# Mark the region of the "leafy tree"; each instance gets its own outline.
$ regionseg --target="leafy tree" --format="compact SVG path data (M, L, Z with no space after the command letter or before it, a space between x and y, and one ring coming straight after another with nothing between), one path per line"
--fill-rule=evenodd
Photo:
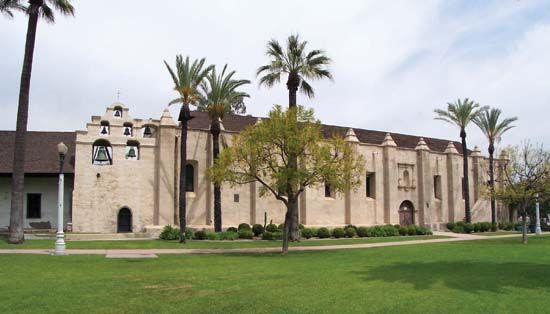
M21 78L14 147L13 171L11 181L11 204L9 236L8 242L16 244L24 242L24 234L23 230L24 216L24 172L25 150L29 103L30 87L35 41L38 22L39 18L43 18L46 22L55 23L55 15L52 6L63 15L68 16L74 16L74 8L69 0L29 0L27 6L20 3L23 1L9 0L0 0L0 11L9 17L13 16L12 10L17 10L25 12L28 16L28 22L22 71Z
M271 87L280 82L283 75L287 76L286 84L289 95L289 108L296 108L297 104L296 98L298 89L303 93L310 98L314 97L314 91L308 80L320 79L327 78L332 79L332 75L327 67L332 61L326 56L324 51L315 49L310 51L306 50L308 42L300 40L298 35L290 35L287 40L287 46L284 50L279 42L273 39L268 42L266 53L270 60L269 64L261 66L257 71L257 75L261 76L260 81L260 85ZM299 230L298 207L297 203L292 210L291 231L291 240L299 240ZM297 160L294 156L290 156L288 167L294 169L288 171L295 171L297 167Z
M521 148L515 147L508 150L509 156L509 162L504 166L502 184L497 187L494 191L494 197L511 207L517 208L522 218L523 234L522 240L525 245L527 242L527 211L536 201L538 195L540 202L548 201L550 198L550 153L543 150L542 146L535 146L527 142Z
M473 122L479 127L486 137L489 143L488 149L489 155L489 189L494 192L494 159L495 143L500 142L502 135L507 131L514 127L512 123L516 121L517 117L508 118L500 120L501 110L496 108L492 108L485 111L473 119ZM492 223L496 225L496 202L494 197L491 192L491 215Z
M181 55L176 55L176 71L173 70L165 60L164 62L172 78L174 85L174 89L180 96L172 101L168 104L181 104L180 112L178 119L181 123L180 162L179 187L179 211L180 242L185 243L186 239L185 231L186 229L186 176L185 166L187 162L187 143L188 123L192 118L189 106L197 104L201 97L199 87L203 82L208 74L213 69L212 65L204 67L205 59L195 60L192 63L187 55L185 61Z
M249 127L236 136L231 147L223 150L218 161L209 171L209 175L217 183L228 182L233 185L244 184L257 181L261 184L260 197L270 194L285 205L286 209L282 249L284 253L288 252L288 245L290 228L291 210L298 201L300 194L308 187L316 187L326 182L338 193L359 186L364 167L363 157L355 153L350 145L341 138L336 137L326 140L323 136L320 123L314 119L313 110L307 110L300 106L295 109L283 111L280 106L276 106L269 114L269 117L260 123ZM300 161L300 167L296 169L288 167L291 156L297 156Z
M483 113L488 107L481 107L473 101L466 98L463 100L458 99L455 103L448 103L447 110L437 109L433 110L437 115L436 120L441 120L457 126L460 130L460 136L462 141L463 159L463 174L464 180L463 184L465 205L465 216L466 222L471 222L471 211L470 204L469 183L468 158L468 153L466 141L466 128L470 122Z
M220 148L219 141L219 137L221 130L221 123L225 115L238 111L245 111L244 98L250 97L247 93L236 90L246 84L250 84L250 80L240 80L232 79L236 71L227 72L227 65L225 65L221 73L217 74L215 68L207 75L206 80L201 86L205 95L202 99L199 104L208 114L211 121L210 131L213 139L213 155L214 163L216 163L219 157ZM219 183L214 182L214 224L216 232L222 232L221 188Z

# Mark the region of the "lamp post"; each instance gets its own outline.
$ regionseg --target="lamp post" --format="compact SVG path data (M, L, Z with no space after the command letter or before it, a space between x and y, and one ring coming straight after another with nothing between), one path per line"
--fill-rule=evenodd
M540 235L542 231L541 232L540 215L539 197L538 192L536 195L536 227L535 231L537 235Z
M58 193L58 226L56 235L55 250L55 255L65 255L65 249L66 247L64 239L63 223L64 205L64 181L63 166L66 153L68 149L66 145L62 142L57 145L59 157L59 170Z

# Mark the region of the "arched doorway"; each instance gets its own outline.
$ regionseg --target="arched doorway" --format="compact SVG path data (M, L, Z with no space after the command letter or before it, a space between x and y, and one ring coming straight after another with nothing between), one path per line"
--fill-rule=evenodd
M117 232L120 233L125 233L132 232L132 214L131 212L128 208L124 207L119 210L117 220Z
M414 207L411 201L406 200L401 203L399 210L399 224L402 225L407 225L414 224Z

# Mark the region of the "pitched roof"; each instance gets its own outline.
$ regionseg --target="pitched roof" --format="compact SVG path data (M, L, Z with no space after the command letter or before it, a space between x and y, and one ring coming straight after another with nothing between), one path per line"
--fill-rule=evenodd
M30 174L56 174L59 170L59 159L57 149L57 143L64 142L68 147L68 151L65 158L64 173L74 173L75 150L76 132L44 132L28 131L26 144L25 173ZM8 174L12 173L12 168L14 149L15 131L0 131L0 174Z
M401 134L389 132L397 145L402 148L414 149L421 137L423 137L430 149L437 152L444 152L450 140L439 139L427 137ZM239 132L248 126L255 124L259 118L254 116L226 115L223 121L224 130ZM381 145L387 132L381 131L353 128L359 141L363 143ZM195 111L191 114L195 117L189 123L190 129L203 129L208 130L210 127L210 121L207 113ZM325 137L329 137L335 134L344 136L349 127L326 125L322 124L322 129ZM458 152L462 155L462 146L460 142L452 141Z

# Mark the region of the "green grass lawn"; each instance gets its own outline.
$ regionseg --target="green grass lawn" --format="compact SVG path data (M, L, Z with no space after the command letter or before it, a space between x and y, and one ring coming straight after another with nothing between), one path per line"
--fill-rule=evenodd
M471 233L475 235L486 236L497 236L502 235L519 234L517 235L521 234L520 232L516 231L509 231L501 230L499 231L493 232L489 232L473 233Z
M519 238L495 239L380 248L309 252L292 252L285 256L278 254L178 255L160 255L158 259L107 259L101 256L0 255L0 313L26 312L109 313L327 313L547 313L550 305L550 237L530 237L528 245L522 245Z
M203 248L212 249L247 248L270 247L282 247L281 241L267 241L263 240L251 241L204 241L192 240L185 244L181 244L177 241L147 240L120 240L110 241L106 240L104 241L67 241L67 248L72 249L140 249L161 248L165 249L169 248L178 249L184 248L195 249ZM359 238L353 239L336 239L314 240L305 240L295 243L290 243L290 246L317 246L334 245L355 244L388 242L418 240L424 240L442 238L447 238L444 236L406 236L402 237ZM0 237L0 249L49 249L54 247L55 240L26 240L23 244L17 245L12 245L7 243L7 237Z

